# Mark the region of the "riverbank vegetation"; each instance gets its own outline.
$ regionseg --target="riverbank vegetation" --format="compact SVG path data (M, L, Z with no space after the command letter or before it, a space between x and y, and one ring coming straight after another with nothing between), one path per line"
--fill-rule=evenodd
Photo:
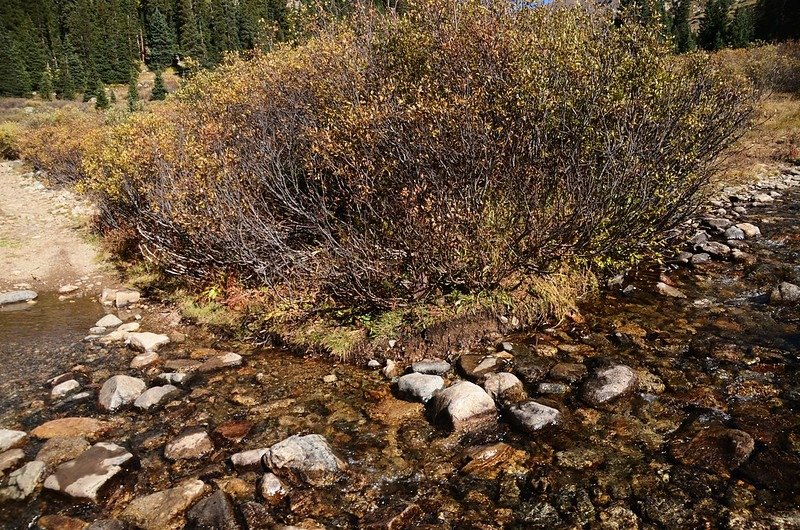
M674 56L673 45L658 28L602 11L570 7L512 10L507 4L423 0L409 4L403 15L364 7L343 18L321 17L305 37L244 59L232 57L215 70L197 72L176 94L142 112L102 114L61 110L37 125L16 144L27 160L94 196L102 213L97 223L114 253L127 261L146 263L147 278L168 279L171 291L192 295L183 307L196 319L227 327L237 321L243 334L347 357L449 323L481 322L449 343L474 340L476 333L511 329L573 314L575 298L591 291L600 277L660 251L668 234L697 209L702 192L757 109L757 93L764 79L777 79L754 65L770 54L792 61L793 48L765 47L760 60L749 52L726 58L697 53Z

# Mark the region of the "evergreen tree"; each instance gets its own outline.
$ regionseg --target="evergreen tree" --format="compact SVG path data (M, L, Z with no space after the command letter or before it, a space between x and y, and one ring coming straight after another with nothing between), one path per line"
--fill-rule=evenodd
M51 73L49 67L44 70L39 86L39 96L44 100L48 101L52 100L53 86L53 81Z
M756 7L756 22L755 37L766 41L792 39L800 39L800 0L758 0Z
M24 57L17 42L6 32L0 30L0 94L15 96L25 97L29 96L32 88L31 80L25 64Z
M707 50L718 50L724 47L727 40L730 19L729 12L731 0L708 0L705 7L704 16L701 22L698 40L700 46Z
M112 89L110 89L109 92L109 100L112 105L116 105L117 101L116 92Z
M746 47L752 41L755 29L755 22L752 9L747 6L742 6L736 10L732 21L729 28L728 43L731 47L738 48Z
M103 82L98 80L96 87L95 95L96 99L95 108L99 110L103 110L109 108L109 101L105 86Z
M69 61L63 52L59 60L59 66L55 81L55 90L58 97L64 100L71 100L75 98L76 92L75 82L72 74Z
M164 100L168 92L164 83L162 73L160 70L156 70L154 84L151 95L151 100Z
M135 69L131 73L130 79L128 84L127 101L129 111L133 112L139 109L139 104L138 81L138 73Z
M168 24L166 19L157 7L150 18L149 31L150 44L148 57L150 65L158 69L172 65L175 53L175 38L172 30Z
M188 57L200 63L204 63L206 59L206 51L199 25L191 0L180 0L179 10L180 24L180 49L181 53L184 57Z
M673 6L674 15L672 23L672 29L675 39L676 50L680 53L685 53L694 50L696 46L694 35L691 28L690 21L692 6L691 0L678 0Z

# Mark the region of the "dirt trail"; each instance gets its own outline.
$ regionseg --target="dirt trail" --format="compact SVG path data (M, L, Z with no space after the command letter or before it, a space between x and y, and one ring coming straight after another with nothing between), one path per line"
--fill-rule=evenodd
M36 290L55 290L64 285L94 283L110 275L110 268L99 259L99 249L89 242L88 220L92 210L91 206L77 198L67 190L52 190L47 188L31 173L27 173L20 162L1 162L0 167L0 291L12 289L15 285L28 284Z

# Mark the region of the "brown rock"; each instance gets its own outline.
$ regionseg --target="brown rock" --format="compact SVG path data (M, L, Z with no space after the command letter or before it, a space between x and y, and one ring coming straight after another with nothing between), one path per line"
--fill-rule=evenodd
M173 530L184 526L183 515L190 506L207 492L208 488L201 480L189 479L170 489L160 491L150 495L135 498L125 509L121 514L121 518L129 523L145 530Z
M194 459L200 458L214 450L214 446L212 441L205 429L201 428L192 428L184 431L167 444L164 450L164 457L169 460Z
M218 425L214 432L219 437L229 442L238 443L242 441L249 433L254 426L253 422L247 421L231 421Z
M681 440L672 444L671 453L676 460L686 465L703 468L728 478L732 470L740 466L750 455L754 448L754 439L747 433L740 430L715 426L703 430L697 434L688 442Z
M88 523L79 519L60 515L46 515L37 520L38 527L43 530L84 530L88 525Z
M45 463L48 468L53 468L64 462L74 459L87 450L90 446L89 442L84 438L77 436L69 436L65 437L54 437L49 439L42 447L36 455L36 459Z
M31 433L32 436L42 439L48 439L56 437L83 437L91 441L106 433L112 429L114 425L110 422L99 420L93 418L77 417L68 417L50 421L35 428Z
M469 449L465 452L464 456L467 462L461 469L462 473L493 479L505 468L525 459L527 455L522 451L516 450L506 443L500 442L495 444L478 446Z
M578 363L558 363L550 369L550 377L556 380L570 383L574 383L579 381L587 375L587 369L585 365Z

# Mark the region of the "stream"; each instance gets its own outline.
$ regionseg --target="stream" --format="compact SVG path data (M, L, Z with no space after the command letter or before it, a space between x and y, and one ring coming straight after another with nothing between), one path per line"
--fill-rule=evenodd
M762 236L729 241L705 221L709 237L739 250L738 254L691 265L673 262L640 268L580 307L582 318L508 337L472 354L498 361L495 368L480 374L459 353L442 354L454 367L442 373L446 386L467 378L481 385L492 370L516 373L527 396L559 412L559 420L534 430L518 427L504 409L481 427L454 431L432 419L430 407L400 395L381 369L346 365L233 343L224 343L190 326L155 319L156 308L113 311L92 296L60 300L56 294L41 293L36 303L0 308L0 427L30 433L18 446L25 452L14 467L38 458L47 438L31 434L40 424L62 417L96 418L108 422L100 435L87 434L85 443L113 442L133 454L93 503L41 485L58 466L80 455L88 444L52 457L25 499L0 500L0 523L5 528L323 528L800 528L800 305L771 293L782 282L800 285L800 186L799 173L792 172L748 191L727 191L718 211L707 217L758 226ZM277 471L282 491L267 494L262 468L231 463L231 455L252 449L269 448L295 434L321 434L346 467L324 484ZM129 405L110 413L98 407L96 393L113 374L127 374L144 380L148 387L164 383L161 373L191 373L159 408L143 411ZM133 370L129 365L136 354L119 341L83 340L97 320L109 311L132 323L142 313L141 327L168 334L174 340L159 349L157 361ZM586 400L586 387L605 367L629 366L636 380L606 404ZM165 458L165 447L188 431L202 434L211 446L189 457ZM152 496L198 478L203 489L187 501ZM196 366L224 352L239 353L242 363L205 371ZM52 398L50 379L65 373L80 386L73 393ZM142 499L159 514L136 514L130 507ZM0 499L9 480L10 468L0 472ZM222 490L214 503L197 500ZM654 286L668 284L670 296Z

